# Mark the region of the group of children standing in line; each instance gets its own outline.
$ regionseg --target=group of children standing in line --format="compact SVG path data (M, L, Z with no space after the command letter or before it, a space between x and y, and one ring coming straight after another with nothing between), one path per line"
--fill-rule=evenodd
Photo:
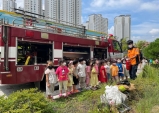
M47 68L45 72L46 76L46 93L49 99L53 99L54 86L57 81L58 81L59 85L59 97L62 97L62 88L64 88L66 95L63 96L65 96L82 91L84 89L89 89L96 90L101 87L99 87L99 83L105 83L112 80L117 83L119 81L124 79L124 75L125 76L127 80L127 76L128 72L127 73L125 62L126 64L126 60L124 58L123 60L119 59L112 62L112 66L109 61L105 60L98 61L97 59L93 60L88 60L86 61L82 58L78 59L80 60L71 61L67 62L62 59L59 62L59 67L55 70L53 66L53 62L52 61L48 61L47 64ZM76 89L78 84L79 84L79 89Z

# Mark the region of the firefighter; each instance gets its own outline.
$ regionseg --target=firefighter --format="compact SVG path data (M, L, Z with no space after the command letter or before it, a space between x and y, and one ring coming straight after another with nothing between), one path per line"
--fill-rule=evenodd
M129 71L130 77L130 79L134 80L138 77L136 75L138 67L139 61L139 49L133 46L133 41L132 40L128 40L127 42L128 48L128 53L127 57L128 55L128 60L130 60L130 62L131 66Z

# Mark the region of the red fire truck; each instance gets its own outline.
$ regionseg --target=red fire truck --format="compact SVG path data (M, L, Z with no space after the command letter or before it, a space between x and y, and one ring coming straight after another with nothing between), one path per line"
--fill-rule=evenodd
M19 84L31 82L40 83L40 81L43 81L44 75L44 71L46 67L46 60L53 60L56 67L59 59L63 58L67 60L74 59L81 57L88 59L96 58L100 59L113 58L121 58L122 51L119 42L114 39L110 38L106 38L102 36L101 37L89 36L82 33L78 34L63 32L67 30L61 27L57 29L44 25L39 26L39 23L32 23L32 27L23 23L23 25L18 24L18 26L14 20L13 23L8 23L5 19L1 19L0 24L0 84ZM74 28L72 31L74 32Z

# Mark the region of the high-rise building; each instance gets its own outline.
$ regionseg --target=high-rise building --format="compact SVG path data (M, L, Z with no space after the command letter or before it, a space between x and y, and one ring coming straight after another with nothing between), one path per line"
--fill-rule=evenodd
M58 14L59 10L59 0L45 0L45 16L48 20L57 21L59 20L59 12Z
M15 1L17 0L3 0L2 3L3 1L2 5L3 3L2 8L2 10L7 10L5 11L13 12L14 10L15 7L16 9L17 5Z
M89 21L85 21L87 22L83 23L83 27L84 25L87 30L89 26Z
M71 25L80 25L81 23L81 0L45 0L45 14L46 18L48 18L50 20L66 24Z
M81 25L81 11L82 9L81 4L81 0L75 0L75 22L77 25Z
M99 32L106 33L107 35L108 31L108 19L107 18L103 18L101 14L93 14L89 16L89 22L88 20L85 24L84 22L84 26L86 26L86 30L87 29Z
M123 39L121 38L126 38L130 39L131 33L131 19L130 15L122 15L115 17L114 22L114 36L119 40Z
M58 17L59 21L58 22L65 24L67 23L65 22L69 22L67 19L68 12L67 7L68 9L68 3L67 2L69 1L65 0L59 0L58 7L59 5L59 9L57 15L60 15ZM73 24L73 21L72 22Z
M24 0L24 10L29 12L41 15L42 13L42 0ZM31 15L34 16L34 14Z

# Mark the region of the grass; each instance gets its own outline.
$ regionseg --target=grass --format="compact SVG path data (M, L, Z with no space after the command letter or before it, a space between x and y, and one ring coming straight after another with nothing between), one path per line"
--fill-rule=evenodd
M61 98L54 101L56 102L52 102L46 103L48 102L41 92L35 94L33 90L32 96L28 96L32 94L30 93L32 92L26 93L27 90L19 91L10 95L8 98L7 102L3 97L0 98L0 113L1 113L1 111L8 111L13 109L9 109L14 106L14 110L20 110L26 111L27 110L31 108L29 107L25 107L29 105L26 103L26 99L30 98L32 99L31 103L29 106L31 105L35 108L39 107L38 110L44 108L43 106L47 107L44 113L110 113L110 111L106 105L101 104L100 99L100 95L104 94L106 84L102 84L100 85L101 89L95 91L89 90L85 91L75 94L70 97L66 98ZM128 105L132 107L133 109L130 113L159 113L159 69L154 67L149 66L145 66L142 73L140 74L136 80L132 81L129 81L134 84L135 84L136 90L131 91L130 94ZM20 106L20 109L19 108L19 106L15 106L15 102L23 106L23 110ZM39 101L39 99L41 100L42 97L42 101Z
M143 71L138 77L136 80L130 82L136 85L136 90L132 91L131 92L131 97L129 103L129 104L133 109L133 113L150 113L155 106L158 105L159 105L159 70L153 67L149 66L145 66L145 67ZM101 89L94 91L91 90L82 92L71 96L72 97L57 99L56 102L51 103L53 107L54 113L109 113L109 111L107 107L100 104L100 95L104 93L106 84L102 84L101 87ZM152 112L153 113L155 113L159 112L159 111L155 112Z
M52 103L53 109L55 113L101 113L101 112L98 107L100 104L100 95L104 93L106 84L102 84L101 87L102 88L95 91L89 90L81 92L77 94L75 94L70 97L66 98L62 98L55 100L56 101ZM102 109L103 112L107 111L106 106L105 109Z
M156 68L154 68L150 66L145 66L145 69L144 67L143 71L138 78L134 81L131 81L136 85L137 91L136 95L137 94L139 95L139 99L138 100L134 100L132 101L132 105L136 112L137 113L150 113L152 110L154 106L159 105L159 70Z

